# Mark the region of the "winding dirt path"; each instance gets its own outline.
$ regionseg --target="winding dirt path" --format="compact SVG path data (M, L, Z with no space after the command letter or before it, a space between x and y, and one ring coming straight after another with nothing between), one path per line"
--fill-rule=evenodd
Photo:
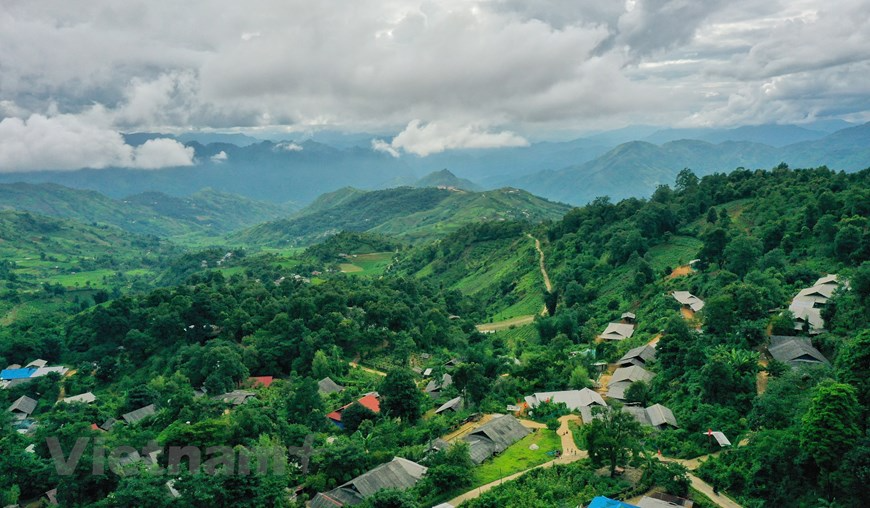
M538 239L527 233L527 236L535 241L535 248L539 255L539 264L540 268L547 291L551 293L553 290L551 282L545 267L545 255L541 247L541 243Z
M534 321L535 315L522 315L506 320L497 322L477 324L476 327L480 332L493 332L507 329L513 326L521 326L530 324ZM539 255L539 266L547 292L552 293L553 289L552 284L545 267L545 255L541 247L541 243L538 239L527 233L526 236L535 241L535 248ZM540 312L541 317L548 314L545 304Z

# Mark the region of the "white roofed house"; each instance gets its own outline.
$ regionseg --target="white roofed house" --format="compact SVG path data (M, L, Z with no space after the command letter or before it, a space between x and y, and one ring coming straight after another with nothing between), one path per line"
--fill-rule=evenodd
M848 288L848 282L840 281L837 275L827 275L818 279L813 286L803 289L793 298L789 306L789 310L795 317L794 330L805 331L811 334L817 334L824 331L824 321L821 315L821 310L841 284Z
M686 307L694 312L700 311L705 306L704 301L687 291L674 291L672 295L682 306Z
M620 341L631 337L634 332L634 325L625 323L609 323L605 330L601 333L600 338L604 340L609 340Z
M603 398L596 392L587 388L580 390L571 390L548 392L539 392L525 397L525 401L529 408L533 409L543 402L561 403L565 403L568 409L572 411L576 411L583 407L587 407L595 405L605 406L606 404Z

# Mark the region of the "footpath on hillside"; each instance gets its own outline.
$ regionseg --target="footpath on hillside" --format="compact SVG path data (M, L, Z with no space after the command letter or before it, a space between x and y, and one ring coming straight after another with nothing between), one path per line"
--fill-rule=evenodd
M476 325L478 331L488 333L505 330L513 326L521 326L529 324L534 321L535 315L523 315L506 320L490 323L480 324ZM552 286L551 281L546 270L545 259L545 255L541 247L541 243L538 239L527 233L526 236L534 241L535 248L539 256L539 267L541 272L545 287L548 293L552 293ZM544 305L540 313L541 316L546 316L547 312L546 304Z

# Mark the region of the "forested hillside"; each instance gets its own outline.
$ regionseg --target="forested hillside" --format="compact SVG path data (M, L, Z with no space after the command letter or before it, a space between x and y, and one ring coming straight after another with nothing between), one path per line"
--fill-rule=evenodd
M548 201L521 190L508 188L479 193L453 189L399 187L380 191L373 191L359 194L351 190L343 190L325 196L312 205L316 211L301 210L296 217L263 224L229 236L230 242L249 245L274 246L298 246L309 245L341 231L370 232L395 236L407 242L418 243L442 237L467 223L509 220L526 220L534 222L561 217L569 206Z
M40 184L15 183L0 185L0 209L24 210L54 217L74 220L86 224L96 223L112 225L132 233L156 235L163 237L186 235L218 235L290 214L294 208L254 201L240 196L205 189L185 198L173 197L157 192L143 193L120 200L110 198L97 192L70 188L54 184Z
M655 490L690 498L704 508L727 494L745 507L867 506L868 436L870 308L870 169L847 175L824 169L792 170L783 166L770 171L738 171L699 178L686 169L672 186L660 186L650 199L599 200L552 220L434 221L467 202L495 198L505 204L525 193L509 190L475 194L433 189L404 189L359 195L321 213L267 225L273 242L285 229L296 235L318 230L328 220L336 230L352 229L366 218L380 226L337 235L303 253L296 250L190 252L175 260L166 287L128 292L96 305L11 320L0 332L0 363L25 365L38 357L75 372L50 374L0 390L0 402L11 405L24 395L35 400L33 410L15 423L6 411L0 421L0 496L5 503L37 499L52 488L63 506L181 506L298 506L398 457L428 467L402 492L387 487L362 501L362 507L426 507L467 495L470 507L578 506L601 494L626 500ZM205 467L166 476L146 473L169 463L167 455L142 455L118 465L143 474L91 474L100 445L144 447L153 440L156 446L231 447L241 455L261 449L279 450L280 461L297 464L280 474L208 475ZM337 257L382 250L397 258L383 274L350 276L332 269ZM405 247L375 233L395 231L409 217L421 218L433 213L431 227L444 232L434 242ZM519 419L498 454L483 456L469 433L483 425L499 425ZM66 454L80 437L90 438L70 476L58 474L45 440L54 436ZM581 389L591 404L578 408L549 399L547 392ZM553 460L557 451L564 454L552 469L539 469L485 492L478 487ZM808 319L792 301L800 292L812 300L820 320ZM494 328L478 327L529 313L531 323ZM690 487L689 474L711 488L711 501ZM791 340L803 354L785 359L777 346ZM60 398L92 393L94 401L56 404ZM602 338L612 322L631 334ZM655 353L622 357L649 344ZM685 290L697 298L684 306L677 301ZM649 410L662 407L666 417L652 421ZM312 446L304 462L294 447ZM545 288L542 261L553 287ZM557 211L548 204L537 219Z

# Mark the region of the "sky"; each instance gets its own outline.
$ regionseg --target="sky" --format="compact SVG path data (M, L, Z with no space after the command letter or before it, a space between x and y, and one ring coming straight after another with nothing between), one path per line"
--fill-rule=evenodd
M168 138L133 147L119 133L140 131L178 133L192 130L285 133L288 140L315 130L393 133L372 141L373 148L395 156L424 156L450 149L522 146L530 142L640 124L680 127L727 127L773 123L803 123L834 117L862 123L870 120L870 7L868 0L562 0L419 1L381 0L187 0L183 2L164 0L3 0L0 4L0 171L115 167L154 168L195 164L193 151Z

